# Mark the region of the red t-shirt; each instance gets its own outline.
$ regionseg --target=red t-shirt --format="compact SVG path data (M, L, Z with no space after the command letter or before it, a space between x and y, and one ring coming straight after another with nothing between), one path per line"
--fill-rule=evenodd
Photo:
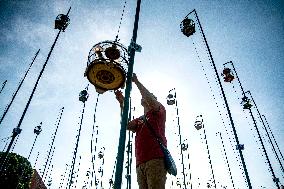
M159 143L158 143L146 124L145 122L138 124L138 126L136 130L135 143L136 167L140 164L153 159L158 158L164 157L163 153L160 147ZM165 110L164 106L160 105L159 110L157 111L152 110L146 113L146 118L151 126L154 130L155 132L160 138L165 146L167 145L167 141L165 135L166 110ZM137 123L139 118L136 119Z

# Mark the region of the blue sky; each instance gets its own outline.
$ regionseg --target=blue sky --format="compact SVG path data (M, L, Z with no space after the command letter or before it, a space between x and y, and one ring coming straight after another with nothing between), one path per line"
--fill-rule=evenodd
M170 149L179 165L179 157L177 147L175 107L166 106L166 97L170 89L176 88L182 137L188 141L193 185L197 188L199 180L205 183L211 178L205 147L198 132L193 127L196 115L203 114L216 180L221 185L231 186L225 165L222 158L220 141L215 132L222 132L237 188L244 188L244 179L238 165L238 159L230 141L231 131L218 86L199 31L189 38L181 34L179 25L182 20L191 10L196 9L212 53L217 69L221 74L224 62L233 61L244 88L250 90L261 113L265 115L281 150L284 151L283 107L284 95L283 86L284 68L283 63L284 57L283 48L284 42L283 1L170 1L166 0L162 2L142 1L137 42L143 48L141 53L136 53L134 70L140 79L158 98L167 108L167 134ZM89 81L83 76L87 62L88 52L94 44L106 40L114 40L116 35L124 1L111 0L102 1L0 1L1 24L0 47L0 82L8 81L0 96L0 113L5 109L37 50L42 49L9 112L0 126L0 135L1 139L9 136L19 120L37 77L58 31L53 29L55 16L65 13L71 5L70 18L71 22L65 33L62 33L49 61L21 127L23 131L13 151L27 157L34 138L33 128L43 121L43 131L39 137L31 159L33 165L38 151L40 154L36 169L43 167L60 108L65 107L61 123L55 143L56 147L53 160L54 170L50 173L53 180L52 188L59 188L60 175L64 173L65 164L70 164L83 103L78 101L78 93L85 88ZM263 186L270 188L274 187L267 165L264 161L249 114L243 111L240 105L241 91L236 81L231 84L222 82L230 107L240 141L245 144L244 154L252 184L256 188ZM99 127L98 148L105 147L105 184L110 177L117 152L120 114L119 107L112 92L107 92L99 97L98 109L96 115L96 123ZM94 87L90 86L90 97L86 105L78 156L82 156L79 177L78 187L82 187L86 172L90 166L90 140L92 129L95 101L97 96ZM136 1L127 2L119 36L121 42L127 47L131 39ZM282 184L284 183L283 175L265 136L266 147L274 169ZM143 112L139 104L140 98L137 88L133 87L132 95L133 103L136 108L134 115L139 116ZM167 188L171 188L171 181L176 182L175 178L168 176ZM262 126L258 119L257 125L264 136ZM137 185L133 174L133 189ZM5 142L1 141L0 148L4 148Z

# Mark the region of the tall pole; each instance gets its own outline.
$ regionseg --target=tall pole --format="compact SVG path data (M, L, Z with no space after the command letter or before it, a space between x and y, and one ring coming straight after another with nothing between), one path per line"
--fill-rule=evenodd
M193 11L195 15L197 19L202 35L206 46L212 63L217 79L219 84L224 101L229 118L232 128L234 136L236 140L237 145L239 145L239 141L238 137L234 124L232 117L227 100L226 96L225 95L221 81L216 67L208 44L204 33L200 22L197 13L195 9L191 12L189 13L190 15ZM253 189L252 188L246 165L245 162L241 149L238 149L243 167L247 182L249 189Z
M282 171L284 174L284 169L279 157L277 153L274 145L272 141L268 131L264 122L264 120L263 120L258 108L257 107L257 106L252 96L250 91L247 91L247 93L249 93L253 102L258 113L258 115L263 125L265 131L269 140L270 145L271 143L272 149L273 151L276 157L276 158L280 165Z
M10 102L6 107L2 116L1 115L0 124L1 124L4 118L13 102L16 96L24 81L28 73L34 62L40 51L40 48L36 53L30 65L29 66L29 67L25 73L25 75L24 76L20 82L18 87L13 95L11 100Z
M84 113L85 107L85 103L84 101L83 108L81 118L81 120L79 128L78 135L76 137L77 139L73 155L73 158L71 168L70 180L68 182L68 188L70 189L72 184L73 184L73 178L74 170L76 161L77 151L78 153L78 148L80 137L82 125Z
M83 106L82 111L80 123L78 133L79 134L75 137L77 138L75 148L74 150L72 162L71 169L70 179L68 183L68 188L70 189L72 184L73 184L73 180L72 180L73 178L74 170L76 162L77 153L78 151L78 147L80 139L81 131L83 122L84 114L86 103L88 96L87 91L88 89L89 83L84 91L86 91L86 93L82 93L83 91L80 93L83 94L84 94L85 98L83 100L79 100L83 102Z
M0 95L5 86L7 82L7 80L5 80L2 85L0 92Z
M235 189L235 185L234 184L232 175L231 170L227 156L227 154L225 148L225 147L221 133L220 131L219 134L221 141L223 149L224 154L226 161L226 162L228 169L230 177L232 183L233 189Z
M47 158L42 172L42 178L48 174L45 172L48 164L50 164L51 160L51 157L50 159L53 149L55 148L54 145L55 140L57 135L57 133L61 120L64 109L64 107L62 107L60 111L60 113L58 119L56 128L54 133L52 137L52 142L51 140L50 148L48 152Z
M216 186L216 184L213 168L211 158L209 148L207 139L206 134L205 128L203 125L203 129L204 137L206 145L208 157L211 170L212 176L214 187L214 188L218 188Z
M29 160L29 159L31 155L36 142L38 137L41 132L42 121L39 126L37 126L34 130L35 135L36 133L36 137L35 138L31 149L27 159Z
M281 152L277 142L274 136L274 134L273 134L271 129L265 116L263 115L261 116L264 118L268 128L273 139L275 144L276 144L278 150L280 154L283 161L284 161L284 158L282 152Z
M188 188L187 187L186 184L185 171L184 160L182 146L181 130L180 126L179 113L177 102L176 96L176 92L175 88L173 89L171 89L175 91L174 95L175 101L176 110L177 118L178 133L179 137L179 143L180 147L181 159L182 167L183 181L184 189ZM171 92L171 91L172 90L168 91Z
M135 53L135 48L130 48L129 58L129 62L127 76L125 94L124 105L122 114L121 125L119 143L117 157L117 162L115 176L114 188L117 189L121 189L122 178L123 166L124 156L126 137L126 131L128 119L129 103L130 92L132 87L132 78L134 61ZM131 47L136 44L139 16L140 10L141 0L137 0L136 12L135 17L133 33L132 40L130 46Z
M189 175L190 189L192 189L192 179L191 170L190 172L191 167L190 163L189 152L187 157L188 159L188 165Z
M51 54L59 37L60 33L66 28L60 28L58 33L52 46L49 52L46 60L38 77L32 92L24 110L24 111L16 128L14 128L20 130L20 127L27 111L28 109L34 94L37 88L39 82L47 64ZM12 138L10 143L6 151L1 160L0 165L0 172L1 172L4 165L9 152L10 152L10 150L16 137L21 133L19 132L14 132L12 136ZM68 17L68 15L71 9L71 7L70 7L67 13L66 17Z
M266 150L261 136L257 125L256 122L255 118L250 107L248 109L251 117L253 121L255 130L257 131L258 137L262 147L264 153L272 175L272 178L278 188L280 189L279 183L278 183L273 169L270 161ZM239 78L237 74L236 70L232 61L229 61L231 62L227 62L230 63L232 66L233 70L236 75L236 77L240 86L242 93L243 97L246 98L245 92L243 88ZM250 93L250 97L251 96L253 103L254 101L252 97ZM247 92L251 93L248 91L247 91ZM260 113L259 114L260 116Z
M258 136L260 142L265 156L271 172L273 180L275 183L278 189L280 189L279 183L277 182L275 174L270 161L264 145L263 141L258 128L256 124L256 121L252 113L251 107L250 109L249 107L249 112L253 120L254 126L257 132Z
M91 147L91 160L92 166L91 177L93 178L94 174L95 176L94 180L95 184L97 182L95 170L95 162L96 152L98 140L98 127L99 126L95 126L96 122L96 115L98 104L98 102L100 94L98 93L95 106L94 113L94 121L92 131L90 147ZM94 134L96 132L95 145L94 154L93 151L93 144L94 138L93 140ZM92 189L93 180L94 179L91 179L90 186ZM95 131L95 127L96 127L96 131Z
M131 173L132 157L132 140L133 134L131 134L131 131L128 131L128 139L126 152L127 154L127 160L126 165L127 171L126 175L127 185L126 189L131 189ZM131 115L131 108L132 110L131 103L131 99L130 101L130 105L129 118L130 120L132 116Z
M257 131L258 136L262 146L263 150L264 153L272 175L273 183L274 181L278 189L280 189L279 181L278 180L275 175L272 165L270 161L266 150L263 142L259 131L256 125L255 126L255 127ZM277 156L276 156L278 160L280 163L282 170L283 172L283 167L275 150L274 146L272 145L273 148L274 154L275 152ZM252 100L254 104L255 105L256 105L254 100L250 92L251 91L247 91L247 93L249 93ZM250 108L249 109L251 116L252 114L252 112ZM268 132L265 126L264 127L265 131L268 133ZM271 138L270 140L270 138L268 134L269 139L269 140L271 143L272 144ZM263 124L264 126L264 123L261 117L260 115L260 117ZM261 115L258 110L257 108L257 110L258 114Z
M42 121L39 126L37 126L34 130L34 134L35 132L36 136L31 149L27 159L29 160L30 157L36 142L38 136L41 132L41 129ZM24 171L22 171L22 173L19 178L19 180L20 182L22 180ZM19 181L18 183L16 189L18 189L20 183Z

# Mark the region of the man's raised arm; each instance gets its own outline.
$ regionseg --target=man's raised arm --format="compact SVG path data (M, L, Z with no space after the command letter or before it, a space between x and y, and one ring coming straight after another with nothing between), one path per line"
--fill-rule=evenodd
M151 93L149 91L138 79L135 73L133 73L132 81L135 83L140 92L143 99L145 99L151 108L151 109L158 110L159 110L159 106L161 105L157 100L155 96Z

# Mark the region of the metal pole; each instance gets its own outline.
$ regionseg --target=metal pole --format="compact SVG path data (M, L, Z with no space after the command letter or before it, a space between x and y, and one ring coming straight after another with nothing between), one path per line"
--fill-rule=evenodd
M36 136L33 143L32 147L28 156L28 160L30 157L32 152L38 137L38 135L36 135Z
M73 160L71 167L70 182L69 180L68 187L69 189L71 188L71 184L73 184L73 180L72 182L74 171L76 160L76 159L78 148L81 132L81 131L83 120L85 108L85 104L87 103L83 102L83 107L82 111L80 124L78 132L78 135L76 137L77 139L75 148L74 153L73 159L72 162ZM86 90L88 90L89 83L88 86L87 85Z
M38 84L41 77L48 61L52 51L54 47L61 32L61 29L58 33L54 42L49 53L45 63L39 75L35 85L28 101L28 103L27 103L23 113L17 126L17 128L20 128L22 122L24 118L28 108L32 99ZM9 153L15 139L18 134L16 135L12 135L12 138L10 143L6 151L6 152L3 157L1 162L0 171L4 164L4 162L8 154Z
M132 132L128 130L128 141L126 147L126 152L127 156L126 167L127 171L126 169L126 177L125 175L127 183L126 189L131 189L131 185L129 181L130 181L130 175L129 175L131 167L130 162L130 150L131 140L131 136L130 132ZM129 121L131 118L131 100L130 98L129 110L130 108L129 115Z
M183 184L185 188L185 189L187 188L186 185L185 171L184 160L183 156L182 143L181 132L179 119L179 115L176 96L176 90L174 96L175 100L176 110L177 118L178 130L180 146L181 160L182 166L183 170L182 168L183 180Z
M4 118L13 102L16 96L24 81L27 75L35 60L38 55L39 51L40 53L40 48L36 53L30 65L29 66L29 67L25 73L25 74L20 83L19 84L19 85L12 97L11 101L10 102L6 107L2 116L0 120L0 124L1 124Z
M233 180L231 171L229 163L227 156L227 155L224 144L223 139L220 131L219 134L221 141L224 153L225 159L226 159L226 163L228 168L229 173L233 188L235 189L235 186Z
M50 156L54 147L54 144L57 133L61 120L64 109L64 107L62 107L61 110L61 112L60 112L57 124L56 129L53 135L51 145L50 143L50 148L48 152L47 158L42 172L42 179L44 178L46 169L48 164L51 160L50 161Z
M122 177L123 168L124 154L125 149L126 133L127 124L128 120L129 102L130 93L132 86L132 79L134 60L135 54L135 50L134 48L130 48L129 58L129 62L127 76L125 94L124 104L121 122L120 136L117 157L117 164L116 168L115 177L114 188L117 189L121 189ZM135 18L133 33L132 39L132 43L136 43L138 27L139 15L140 10L141 0L137 0L137 4Z
M235 137L237 145L239 145L239 141L236 130L234 124L229 107L221 82L218 72L213 59L210 49L208 44L204 33L200 22L196 11L194 8L193 12L194 12L201 30L202 35L210 57L215 73L219 84L224 101L228 114L230 121L232 127L233 133ZM239 151L240 156L244 171L249 189L253 189L252 188L250 180L245 162L241 149L237 150Z
M190 172L191 167L190 163L189 152L188 155L188 163L189 167L188 165L189 173L189 179L190 185L190 189L192 189L192 179L191 170Z
M31 149L29 155L27 159L29 160L30 157L36 142L39 134L40 134L41 130L42 123L41 121L39 127L40 129L36 131L38 131L37 134L34 130L34 132L36 135L36 136Z
M5 86L7 82L7 80L5 80L2 85L0 92L0 95Z
M211 158L209 148L207 139L206 134L205 128L203 125L203 129L204 137L206 145L208 157L211 170L213 181L214 187L217 188L216 185L216 184L213 168Z
M282 171L284 174L284 169L282 164L278 155L271 139L269 133L263 120L259 111L259 109L258 109L256 104L250 92L251 91L247 91L250 95L253 102L257 111L261 121L264 127L264 129L268 137L269 141L270 145L271 143L272 149L273 151L276 157L276 158L278 161L280 165Z
M55 39L54 43L53 43L49 52L47 58L45 62L34 86L33 90L27 103L23 113L17 126L17 129L19 129L21 125L27 111L27 109L28 109L34 94L43 73L50 57L53 50L57 41L62 30L60 29ZM11 141L7 149L7 150L3 156L0 163L0 172L2 171L2 167L4 166L6 158L7 158L8 154L10 151L12 145L15 139L18 134L13 134L12 137ZM68 16L69 13L71 9L71 6L68 11L66 16Z
M261 136L258 128L256 122L255 118L250 107L249 109L248 107L250 115L253 121L255 129L256 129L258 136L259 139L264 153L269 166L269 170L270 169L272 174L273 180L276 184L276 185L279 189L280 187L278 183L279 182L275 182L276 180L274 179L276 179L274 171L271 164L267 153ZM232 61L229 61L231 62L227 62L231 64L239 84L242 91L243 96L246 97L245 94L245 93L239 78L237 74L236 70ZM255 103L250 93L251 98L255 105ZM247 91L247 92L251 93L248 91ZM260 113L259 114L260 116Z
M96 183L97 182L95 170L95 156L97 144L98 127L97 125L96 128L96 133L95 146L95 150L94 150L95 152L93 153L93 143L94 139L93 139L95 131L96 118L96 114L97 110L98 102L100 94L98 94L97 97L95 106L94 111L94 121L92 130L91 141L91 158L92 166L91 177L94 178L93 177L95 173L95 177L94 182ZM92 189L93 182L93 179L91 179L90 185ZM95 183L96 189L97 187L97 186Z
M272 174L273 181L274 181L278 189L280 189L279 183L275 181L276 177L275 174L269 159L268 156L268 155L264 146L264 144L261 137L259 130L256 124L256 121L254 117L250 108L249 107L249 111L251 116L253 120L254 125L257 132L258 136L260 142L264 153L268 164L271 172Z
M261 143L261 145L263 149L267 162L269 166L269 168L271 172L273 180L275 183L278 189L280 189L280 186L278 182L273 169L270 161L266 150L263 142L259 131L257 125L256 127L255 119L253 117L252 112L250 107L249 110L254 122L256 131L257 131L258 136ZM250 95L255 106L255 103L251 94L250 91L247 91Z
M264 118L268 127L272 137L274 141L281 156L283 161L284 161L284 158L282 152L281 152L276 140L273 133L272 132L272 131L265 116L263 115L262 115Z

